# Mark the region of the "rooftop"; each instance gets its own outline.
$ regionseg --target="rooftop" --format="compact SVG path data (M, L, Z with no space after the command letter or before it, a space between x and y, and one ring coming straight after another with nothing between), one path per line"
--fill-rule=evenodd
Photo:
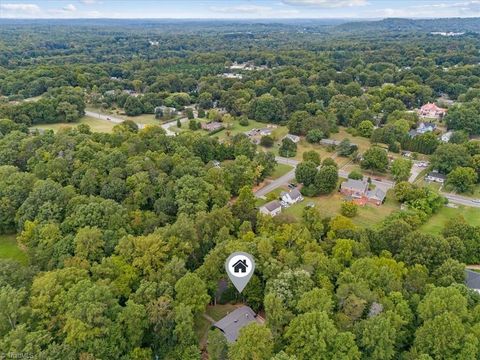
M270 202L269 202L262 206L264 207L270 212L271 212L280 207L282 206L278 200L274 200Z
M221 330L224 334L228 342L235 342L238 337L240 329L244 327L250 323L256 321L256 315L250 307L247 306L243 306L233 311L217 322L212 325Z
M466 278L465 282L466 286L472 289L476 290L480 290L480 273L472 270L466 269L465 272L465 278Z
M360 180L348 179L348 180L342 183L341 186L342 188L346 188L361 192L365 192L368 187L368 183L366 181L362 180Z

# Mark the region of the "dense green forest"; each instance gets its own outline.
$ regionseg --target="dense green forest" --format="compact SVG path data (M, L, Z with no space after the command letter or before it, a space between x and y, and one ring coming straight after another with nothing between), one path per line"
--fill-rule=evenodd
M479 19L417 21L390 19L378 22L341 23L334 21L251 22L61 21L0 21L0 235L16 234L18 246L27 256L26 264L0 256L0 353L36 359L220 359L241 360L386 359L478 359L480 355L480 294L465 286L465 264L480 263L480 229L459 216L449 219L438 234L427 233L420 228L448 202L438 190L424 183L408 183L412 162L399 156L405 150L429 160L432 168L447 176L447 186L464 193L476 191L480 177L480 48ZM395 183L388 195L402 206L371 226L360 226L351 219L358 209L346 201L340 214L326 215L321 206L306 206L297 218L284 213L272 218L261 214L253 189L273 175L277 165L276 155L295 156L297 144L284 138L277 152L271 145L280 140L263 136L258 146L242 133L223 138L201 134L193 117L193 107L200 118L222 122L228 131L230 124L248 124L253 121L284 128L313 145L341 130L371 145L364 151L344 140L337 148L339 156L359 166L348 177L363 179L362 171L391 175ZM306 150L294 173L305 197L337 193L340 171L334 155L326 157ZM159 123L141 128L131 119L115 126L110 133L93 131L87 124L56 131L36 131L32 125L79 122L88 108L123 111L128 115L156 114ZM244 303L264 317L265 323L252 323L242 329L236 342L229 344L220 332L203 326L209 308ZM245 251L255 256L256 272L241 295L225 280L224 261L233 251ZM432 101L449 109L436 123L439 128L454 132L449 142L439 140L440 132L409 136L420 120L415 110ZM171 137L161 126L160 107L172 107L188 116L190 129ZM461 36L449 37L430 34L436 31L465 31ZM254 69L233 70L231 65L247 63ZM240 77L230 78L223 73L240 73Z

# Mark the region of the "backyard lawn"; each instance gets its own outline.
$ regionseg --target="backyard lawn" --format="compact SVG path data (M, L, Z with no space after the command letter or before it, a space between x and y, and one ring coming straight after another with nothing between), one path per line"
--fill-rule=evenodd
M12 259L18 261L23 264L27 264L27 257L25 253L18 248L15 235L0 235L0 258L8 259Z
M282 164L278 163L274 171L270 177L270 178L275 179L276 179L288 173L289 171L293 169L293 167L285 164Z
M458 216L463 216L467 223L473 226L480 226L480 208L469 207L459 206L458 208L454 208L446 207L442 208L439 212L431 217L420 229L422 231L428 233L437 234L441 233L447 221Z
M107 133L111 132L113 128L116 124L111 122L98 119L87 116L83 116L78 122L74 123L62 123L46 124L42 124L31 127L31 129L36 129L34 128L45 130L50 129L56 132L63 128L75 127L81 124L88 124L93 132L107 132Z
M300 219L304 208L311 203L315 204L315 207L319 209L322 216L327 217L335 216L340 214L341 205L344 200L344 196L336 191L335 193L318 197L311 198L307 197L301 202L282 210L283 213L292 215L298 219ZM393 199L393 195L389 193L384 204L380 206L369 204L359 208L358 215L352 218L352 220L355 224L368 227L373 225L381 221L394 211L399 210L400 206L398 202Z
M369 149L372 145L370 141L370 139L364 137L358 136L354 136L348 133L344 127L339 127L339 131L340 132L331 134L329 138L340 141L346 138L348 138L351 142L352 143L357 145L359 149L359 151L363 153L365 151Z

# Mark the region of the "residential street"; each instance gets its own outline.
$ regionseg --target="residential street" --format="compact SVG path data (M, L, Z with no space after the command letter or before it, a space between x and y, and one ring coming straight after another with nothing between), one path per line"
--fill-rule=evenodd
M274 180L267 185L255 192L255 196L259 198L264 198L265 195L279 187L280 187L289 183L295 179L295 168L301 162L297 160L278 156L274 159L279 163L292 166L294 168L284 175ZM452 203L467 206L480 208L480 202L477 202L473 199L450 193L440 192ZM116 123L121 123L125 120L110 115L106 115L90 111L85 111L85 115L99 119ZM379 181L372 179L372 184L385 191L385 192L394 187L395 183L388 180ZM162 124L161 126L166 132L166 136L174 136L175 132L171 131L169 127L176 126L177 121L175 120ZM413 166L409 182L413 182L424 168ZM348 172L341 169L339 169L339 177L348 178ZM188 118L179 119L183 125L188 122ZM145 124L139 124L139 128L144 128ZM368 179L365 175L364 180Z
M97 112L89 111L85 111L85 115L102 120L107 121L118 124L122 123L125 120L111 115L105 115ZM167 136L175 136L175 132L171 131L169 127L176 126L178 120L174 120L163 124L161 124L161 126L165 131ZM184 124L188 122L188 118L185 117L180 119L181 123ZM146 124L138 124L138 127L141 129L145 128Z
M297 160L278 156L275 158L278 163L288 165L295 167L291 171L260 189L255 192L255 196L259 198L264 198L265 195L279 187L287 184L295 179L295 168L301 162ZM480 201L476 201L473 199L450 193L441 192L441 194L447 198L451 203L467 206L480 208ZM386 192L390 189L394 187L395 183L389 180L378 181L371 178L373 184L377 187L380 188ZM409 179L409 182L413 182L421 171L422 169L415 166L412 169L412 173ZM339 169L339 177L348 178L348 172L341 169ZM364 180L368 179L365 175Z

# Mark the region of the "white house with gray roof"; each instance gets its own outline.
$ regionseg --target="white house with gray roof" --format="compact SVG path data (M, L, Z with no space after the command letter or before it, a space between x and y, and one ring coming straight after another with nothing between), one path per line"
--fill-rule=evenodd
M288 204L294 204L303 200L304 199L302 195L298 189L294 189L289 192L282 192L281 197L282 201L283 201Z

